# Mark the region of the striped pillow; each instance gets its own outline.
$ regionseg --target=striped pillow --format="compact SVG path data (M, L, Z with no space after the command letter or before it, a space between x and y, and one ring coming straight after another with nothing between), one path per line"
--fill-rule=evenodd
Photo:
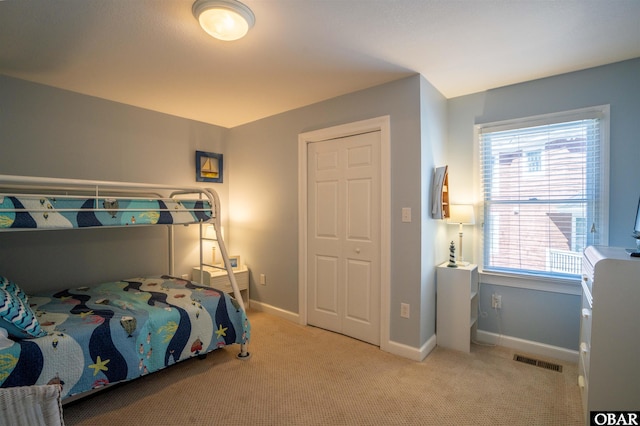
M26 303L28 303L28 297L17 284L5 277L0 276L0 289L4 289L18 297Z
M28 338L41 337L47 335L45 331L41 329L40 325L35 314L29 305L25 295L15 283L8 282L13 285L3 287L0 283L0 327L5 328L11 337L18 338Z

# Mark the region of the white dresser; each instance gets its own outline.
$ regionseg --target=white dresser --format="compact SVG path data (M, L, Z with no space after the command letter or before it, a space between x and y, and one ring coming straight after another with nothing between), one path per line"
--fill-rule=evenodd
M581 390L585 421L589 424L589 411L640 410L640 258L632 258L623 248L605 247L588 247L583 255L582 306L578 380Z

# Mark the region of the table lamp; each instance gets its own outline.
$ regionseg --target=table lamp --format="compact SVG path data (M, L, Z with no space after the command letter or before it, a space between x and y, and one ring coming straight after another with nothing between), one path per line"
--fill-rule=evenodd
M211 225L207 225L204 234L204 239L208 240L215 241L212 245L212 265L217 265L216 252L216 246L218 239L214 226L210 224ZM221 227L221 237L224 238L224 227Z
M463 265L469 264L468 262L464 262L463 257L463 225L475 225L475 217L473 205L458 205L452 204L450 207L450 216L447 222L448 224L459 225L459 263Z

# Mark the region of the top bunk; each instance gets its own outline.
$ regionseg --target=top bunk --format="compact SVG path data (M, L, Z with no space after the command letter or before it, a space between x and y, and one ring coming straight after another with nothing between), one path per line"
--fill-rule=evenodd
M164 185L54 178L0 175L0 231L5 231L137 226L144 225L183 225L212 222L219 217L219 199L216 192L207 188L190 187L188 188Z

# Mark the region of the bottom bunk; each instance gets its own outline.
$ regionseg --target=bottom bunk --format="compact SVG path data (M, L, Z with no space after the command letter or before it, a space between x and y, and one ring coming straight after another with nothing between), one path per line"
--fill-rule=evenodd
M61 397L65 399L113 384L128 381L162 369L175 363L196 356L200 356L226 345L241 344L243 355L250 336L250 325L245 312L234 298L221 291L185 280L167 276L147 278L136 278L106 283L93 287L82 287L35 295L27 297L16 284L0 277L0 388L54 384L62 385ZM9 333L2 336L3 329Z

